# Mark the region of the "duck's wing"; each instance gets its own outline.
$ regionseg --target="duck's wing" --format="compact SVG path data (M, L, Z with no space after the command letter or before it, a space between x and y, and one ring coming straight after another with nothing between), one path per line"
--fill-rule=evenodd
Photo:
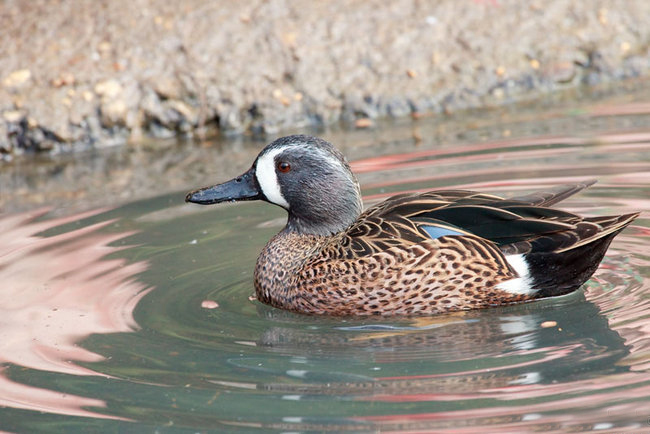
M355 255L371 254L396 245L417 244L426 240L449 236L461 236L473 235L492 242L505 254L527 253L533 251L559 251L581 246L621 230L636 216L631 215L608 217L584 218L572 213L545 207L562 200L593 184L593 180L577 184L559 186L549 190L508 199L486 194L462 190L435 191L418 194L403 194L392 197L365 212L345 234L344 241Z

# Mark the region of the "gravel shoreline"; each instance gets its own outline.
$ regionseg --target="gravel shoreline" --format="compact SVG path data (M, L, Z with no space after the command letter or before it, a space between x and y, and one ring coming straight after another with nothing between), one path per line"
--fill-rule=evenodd
M650 2L643 0L616 0L587 2L492 0L422 2L417 0L381 1L278 1L221 2L194 0L179 4L156 0L113 0L109 2L10 0L0 3L0 51L4 53L0 68L0 159L27 152L52 152L85 149L139 141L146 137L163 138L178 136L200 137L216 134L274 134L292 129L341 123L363 128L380 118L412 116L505 104L561 89L650 75Z

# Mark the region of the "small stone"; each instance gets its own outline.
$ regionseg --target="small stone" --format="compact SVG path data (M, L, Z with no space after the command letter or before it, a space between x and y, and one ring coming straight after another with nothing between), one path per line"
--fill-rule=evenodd
M105 126L110 127L117 125L125 125L126 118L125 120L127 109L126 103L122 100L118 99L102 105L101 109L102 113L102 121Z
M51 80L51 82L52 86L56 87L60 87L69 85L73 85L75 82L75 76L70 73L64 73L59 76Z
M201 302L201 307L207 309L214 309L219 307L219 305L216 301L212 300L205 300Z
M620 44L620 48L623 53L627 53L631 49L631 45L629 42L625 41Z
M164 99L176 99L178 100L182 98L182 90L181 83L176 79L166 76L158 77L153 79L151 84L154 90L158 95L160 97Z
M504 98L505 94L505 92L503 88L499 87L494 89L493 88L492 94L495 98L500 99Z
M550 321L545 321L540 324L541 327L544 328L551 328L557 326L557 322L556 321L548 320Z
M355 127L360 129L367 128L371 127L373 124L372 120L368 118L360 118L355 121Z
M16 110L9 110L11 111L7 111L3 112L3 117L6 122L16 123L21 121L25 116L25 115L22 111Z
M198 111L194 108L182 101L174 100L168 102L168 106L177 112L188 122L195 125L198 121Z
M495 72L497 75L497 76L501 77L505 75L506 71L505 67L501 66L498 66L495 71Z
M289 47L295 47L296 45L297 37L297 33L293 32L287 32L282 35L282 39L285 45Z
M31 71L28 69L20 69L22 70L17 70L13 72L8 75L3 79L3 83L4 87L11 88L16 88L21 86L27 82L31 77Z
M91 102L94 98L94 97L93 93L87 90L85 90L82 94L82 98L87 102Z
M411 69L407 69L406 72L407 76L410 78L415 78L417 76L417 72L416 71Z
M602 26L603 25L607 25L608 21L608 10L605 8L600 8L598 11L598 19Z
M544 70L544 74L550 79L555 82L560 83L569 83L575 78L576 74L576 67L574 62L568 61L560 61L552 63L545 66Z
M540 62L536 59L531 59L530 62L530 66L534 69L536 70L539 69L540 65Z
M294 95L294 100L298 102L302 100L303 98L303 94L300 92L296 92Z
M112 47L111 43L107 41L102 41L98 46L98 50L102 52L106 52L110 51Z
M94 89L95 93L103 97L109 98L113 98L119 95L122 91L122 87L118 81L114 79L109 79L96 84Z

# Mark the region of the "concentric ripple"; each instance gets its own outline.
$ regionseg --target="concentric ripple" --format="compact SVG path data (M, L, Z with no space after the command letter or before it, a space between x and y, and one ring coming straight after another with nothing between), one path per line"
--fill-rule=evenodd
M0 281L0 306L11 320L0 322L0 430L28 432L87 429L139 432L276 432L448 432L514 432L649 431L650 409L650 130L639 126L647 106L619 109L621 122L612 124L610 113L598 112L560 119L566 124L588 121L597 127L591 133L546 135L559 120L486 128L447 146L425 141L417 146L405 139L384 144L381 156L358 151L353 166L360 178L367 204L398 192L443 188L469 188L508 196L566 182L598 177L600 183L566 202L567 209L592 216L643 211L641 218L614 241L600 269L582 291L562 297L514 306L425 318L364 320L311 317L280 311L250 300L254 259L266 241L283 226L283 212L267 204L241 204L202 208L184 204L181 192L106 210L55 220L37 213L0 216ZM493 130L510 133L496 139Z

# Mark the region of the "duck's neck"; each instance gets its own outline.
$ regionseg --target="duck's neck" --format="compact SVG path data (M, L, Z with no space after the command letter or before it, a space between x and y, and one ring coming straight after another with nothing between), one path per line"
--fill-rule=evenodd
M291 291L294 286L296 276L307 260L311 258L323 248L326 237L312 234L301 234L287 227L271 239L264 248L258 257L254 274L256 294L259 301L278 307L288 309L292 308L293 297Z
M286 227L283 232L295 233L301 235L324 236L330 236L342 232L351 226L357 219L361 213L362 209L361 200L357 201L331 201L329 205L309 203L311 204L290 209Z

